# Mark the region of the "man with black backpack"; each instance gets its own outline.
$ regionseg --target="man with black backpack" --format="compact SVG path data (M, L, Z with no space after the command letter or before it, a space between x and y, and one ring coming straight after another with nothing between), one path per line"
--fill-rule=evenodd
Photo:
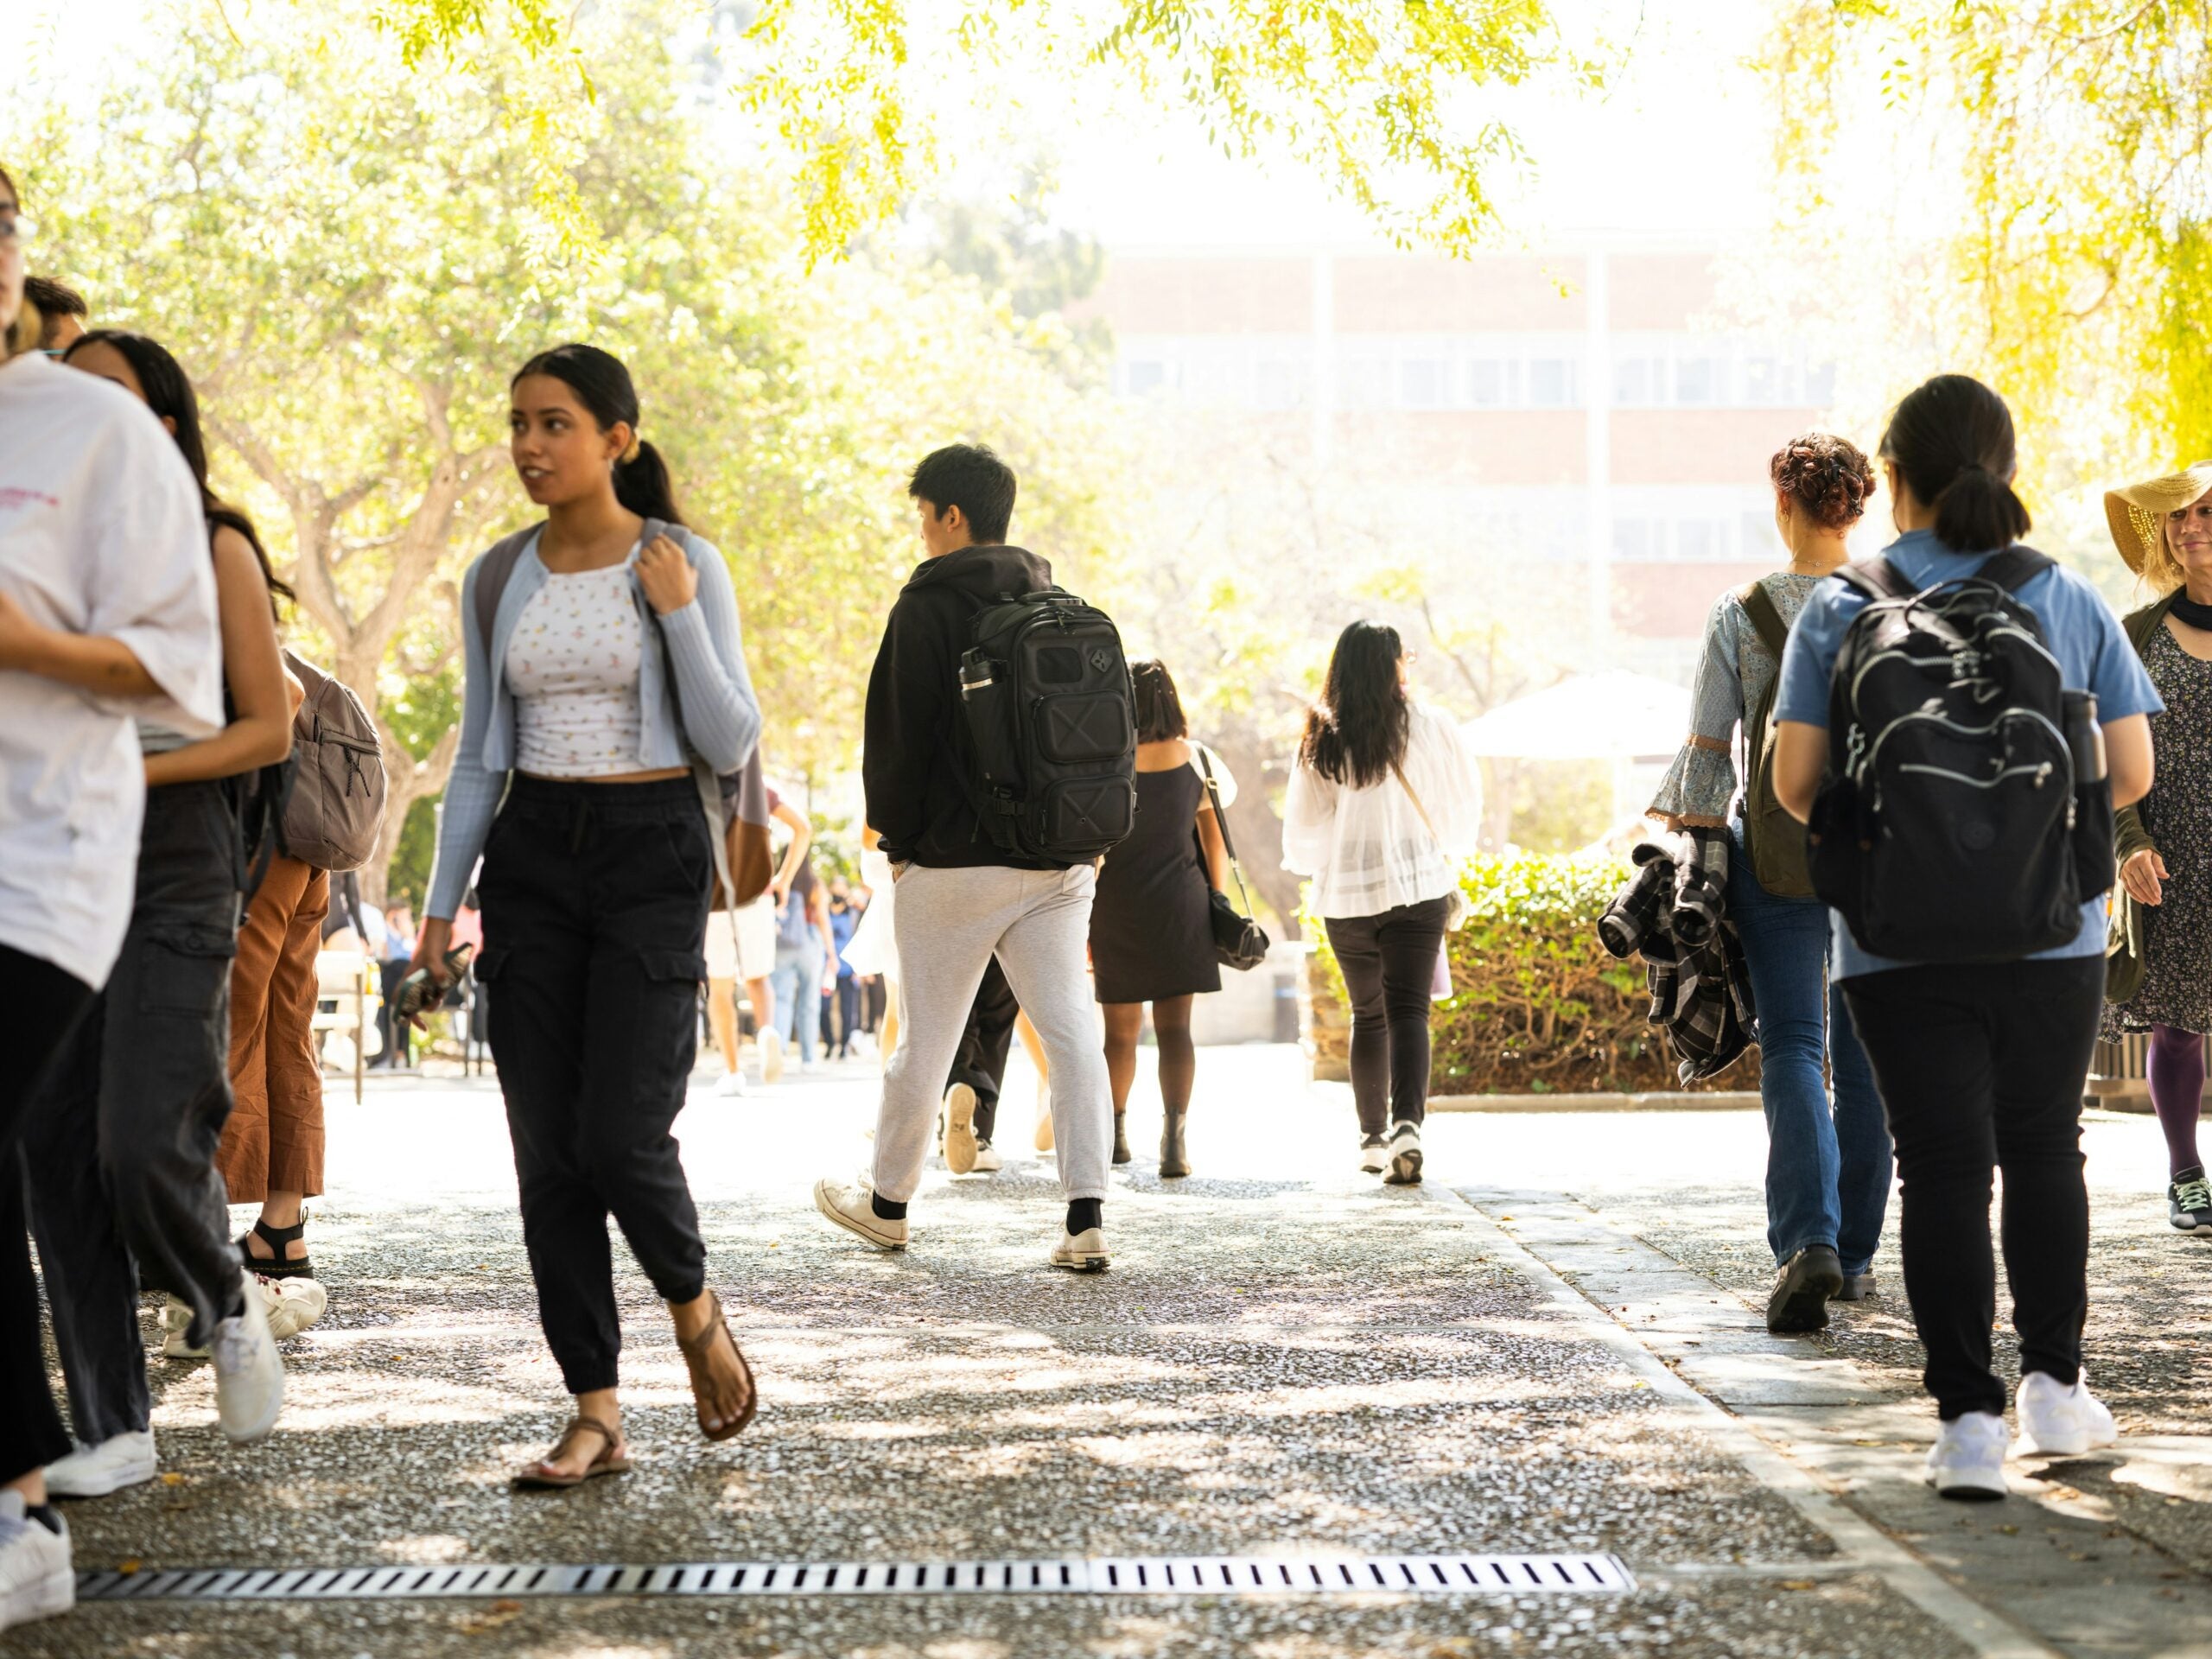
M1101 1211L1109 1175L1111 1096L1084 960L1097 857L1128 832L1134 807L1135 734L1127 663L1109 619L1054 585L1046 560L1004 543L1016 494L1015 475L988 447L957 444L931 453L909 480L926 555L893 604L868 686L864 770L868 822L878 829L898 887L893 917L901 969L902 1040L885 1075L872 1174L860 1183L817 1182L816 1203L828 1219L887 1250L907 1246L906 1205L918 1184L942 1090L986 967L995 954L1050 1058L1058 1166L1069 1210L1051 1265L1083 1273L1108 1266Z

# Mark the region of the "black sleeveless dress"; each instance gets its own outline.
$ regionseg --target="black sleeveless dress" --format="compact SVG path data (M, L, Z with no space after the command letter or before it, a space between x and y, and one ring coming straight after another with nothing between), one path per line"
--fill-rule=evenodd
M1137 810L1132 834L1108 853L1097 880L1090 935L1097 1000L1109 1003L1136 1003L1220 990L1220 976L1211 934L1210 891L1196 829L1196 813L1205 795L1205 784L1192 766L1136 774Z

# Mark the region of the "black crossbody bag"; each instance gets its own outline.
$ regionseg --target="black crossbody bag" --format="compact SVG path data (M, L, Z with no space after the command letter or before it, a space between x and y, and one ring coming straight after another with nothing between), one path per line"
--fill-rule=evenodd
M1265 960L1272 942L1265 930L1249 915L1252 906L1242 874L1226 815L1205 747L1194 743L1209 801L1212 805L1243 907L1241 913L1224 892L1209 886L1211 925L1217 958L1222 964L1240 971L1248 971Z

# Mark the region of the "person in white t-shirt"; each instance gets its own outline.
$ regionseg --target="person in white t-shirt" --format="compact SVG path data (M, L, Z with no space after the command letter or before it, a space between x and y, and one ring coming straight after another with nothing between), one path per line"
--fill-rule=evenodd
M36 352L38 316L22 303L24 250L34 231L10 176L0 175L0 993L12 1044L0 1076L0 1628L67 1610L74 1597L67 1529L48 1507L42 1468L72 1450L47 1382L22 1182L14 1169L25 1116L55 1057L110 976L130 918L146 783L134 715L199 737L224 725L215 586L198 492L182 459L154 416L120 389L60 366ZM276 1353L263 1319L257 1345L243 1332L233 1346Z

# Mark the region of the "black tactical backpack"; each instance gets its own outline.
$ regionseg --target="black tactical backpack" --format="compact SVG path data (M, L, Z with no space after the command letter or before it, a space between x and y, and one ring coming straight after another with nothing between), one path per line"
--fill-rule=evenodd
M2024 547L1994 554L1973 575L1916 592L1886 559L1860 561L1837 573L1872 601L1847 629L1830 683L1828 766L1810 819L1810 869L1817 895L1842 914L1859 945L1872 954L1920 963L2012 961L2069 943L2080 932L2082 904L2111 883L2109 784L2075 780L2061 671L2034 613L2014 595L2053 562Z
M1119 632L1106 613L1063 589L1050 588L989 601L974 617L959 668L963 772L987 831L1001 851L1027 859L1070 866L1097 857L1130 834L1135 812L1134 693Z

